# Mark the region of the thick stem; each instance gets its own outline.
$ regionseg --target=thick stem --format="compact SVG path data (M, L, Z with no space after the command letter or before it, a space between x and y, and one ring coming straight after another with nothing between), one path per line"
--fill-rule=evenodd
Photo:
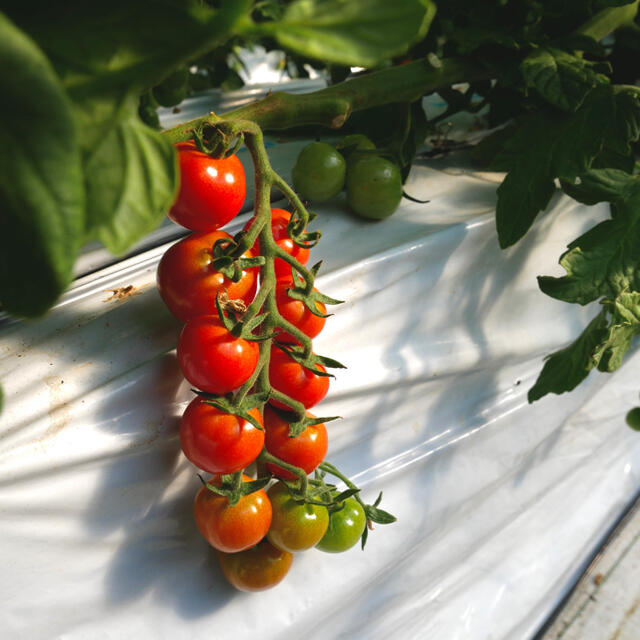
M263 99L230 112L224 115L225 120L247 119L256 123L263 129L284 129L308 124L323 125L336 129L342 126L351 113L394 102L414 101L440 87L463 81L473 81L490 78L496 73L476 63L473 59L455 58L443 60L441 66L435 69L426 58L403 65L366 74L313 93L297 95L276 92ZM190 139L192 130L206 123L215 124L218 116L211 115L189 121L165 132L172 142Z

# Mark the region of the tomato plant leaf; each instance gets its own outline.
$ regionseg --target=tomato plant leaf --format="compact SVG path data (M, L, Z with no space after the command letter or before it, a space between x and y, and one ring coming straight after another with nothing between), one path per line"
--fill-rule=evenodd
M36 316L45 312L71 281L73 264L82 238L85 211L81 159L71 105L53 69L43 53L33 41L0 13L0 66L7 71L0 76L0 88L3 125L0 131L0 254L0 302L6 312L26 316Z
M119 121L90 153L85 164L88 214L86 237L99 239L112 253L121 253L159 224L175 199L178 185L178 172L177 157L173 146L166 138L143 123L133 108L130 117Z
M539 212L546 208L554 191L554 178L571 181L588 170L605 143L609 149L625 154L629 152L629 142L636 139L640 132L640 102L636 89L602 86L591 91L575 114L563 114L548 110L540 111L522 120L521 124L494 160L494 165L510 171L498 189L496 221L500 245L503 249L517 242L529 229Z
M579 185L566 185L564 189L581 201L590 204L603 201L613 202L615 214L613 218L600 223L572 242L559 260L568 274L559 278L538 277L539 287L548 295L555 298L584 305L603 296L613 300L624 291L640 291L640 176L632 176L619 170L606 170L594 170L583 175Z
M608 78L598 71L607 69L608 65L590 61L584 58L553 47L540 47L529 53L521 63L520 68L527 87L537 90L540 95L551 104L567 111L575 111L582 103L587 95L596 85L609 83Z
M391 4L386 0L296 0L288 5L280 20L247 25L246 29L251 33L274 36L283 47L305 56L343 65L371 67L383 60L406 51L412 43L425 36L437 9L431 0L405 0Z
M541 372L535 384L528 392L528 401L531 403L549 393L560 394L572 390L584 380L596 363L592 357L593 352L606 336L607 325L606 310L602 309L581 334L572 344L548 356Z

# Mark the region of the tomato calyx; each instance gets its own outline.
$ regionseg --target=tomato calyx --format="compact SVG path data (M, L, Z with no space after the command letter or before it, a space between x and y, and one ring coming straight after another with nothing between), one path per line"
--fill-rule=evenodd
M234 398L233 394L229 394L222 396L192 389L194 393L203 398L205 403L210 405L222 412L237 416L249 422L257 429L264 431L264 427L251 413L254 409L261 408L270 398L270 392L259 392L239 397Z
M373 523L380 524L391 524L398 519L390 513L379 508L379 505L382 499L382 492L380 492L374 503L370 505L365 503L361 498L359 494L360 489L333 465L327 461L323 461L318 467L316 475L324 479L324 475L328 473L340 479L347 487L347 491L351 490L351 495L346 495L347 492L343 492L335 496L334 503L340 505L337 510L335 507L328 507L330 512L335 511L342 508L342 503L352 496L360 505L365 513L367 526L365 526L361 536L361 548L364 549L368 536L368 531L373 529ZM345 494L347 497L340 497Z
M260 267L265 264L265 256L241 257L249 248L231 238L221 238L215 242L212 248L213 259L212 264L213 268L221 273L226 277L233 282L238 282L241 278L244 270L252 268Z
M299 436L308 426L314 426L342 418L340 416L318 417L313 416L306 411L301 404L302 408L300 412L293 412L284 410L277 407L270 406L269 409L279 416L284 420L289 423L288 434L292 438ZM270 397L277 397L277 392L271 392Z
M293 360L306 369L318 376L325 377L335 377L334 375L318 367L319 364L324 367L346 369L346 366L334 359L328 357L306 352L306 348L302 346L276 343L273 343L276 347L285 353Z
M324 318L330 317L332 314L321 313L317 303L335 305L344 303L344 301L333 298L321 293L312 287L310 290L308 284L303 278L299 278L295 272L292 272L292 281L291 286L287 288L286 292L289 298L301 301L309 311L313 315ZM310 269L315 277L322 263L321 260Z
M226 474L219 477L219 483L214 483L208 482L198 473L198 477L205 488L213 493L226 497L230 506L236 505L242 497L249 495L264 488L271 480L270 476L263 477L250 481L245 481L242 479L243 471L232 474Z

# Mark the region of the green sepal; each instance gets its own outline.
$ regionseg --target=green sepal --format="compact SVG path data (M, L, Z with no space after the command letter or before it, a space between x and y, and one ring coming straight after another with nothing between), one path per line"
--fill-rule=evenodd
M334 377L333 375L316 367L318 363L330 368L347 368L343 365L334 359L314 354L305 356L303 347L286 345L276 343L275 345L283 351L296 362L316 375L324 377Z
M264 431L263 427L257 419L250 415L249 411L265 403L261 402L252 407L253 396L249 396L238 406L230 396L217 396L203 392L197 392L200 396L205 398L205 403L210 405L225 413L237 416L249 422L259 430ZM254 396L260 394L253 394Z
M243 331L251 332L257 328L269 315L268 313L263 313L258 315L243 323ZM265 339L262 337L258 337L258 339ZM255 339L257 337L253 336L251 337Z
M289 422L289 437L296 437L305 431L308 426L313 426L341 418L341 416L321 417L310 417L305 414L302 418Z
M367 519L378 524L390 524L397 521L397 518L391 514L383 510L378 508L371 505L365 505L365 512Z
M238 331L237 330L238 323L231 311L228 316L223 309L220 300L220 296L218 291L215 301L218 315L221 322L226 329L230 332Z
M334 497L334 503L340 503L357 494L360 492L360 488L349 488L339 493L339 494Z
M222 484L218 486L209 483L204 480L202 476L198 476L204 486L210 491L218 495L226 497L230 506L234 506L243 497L264 488L271 481L271 475L247 482L241 482L239 486L235 487L233 483L234 474L226 474L221 477Z

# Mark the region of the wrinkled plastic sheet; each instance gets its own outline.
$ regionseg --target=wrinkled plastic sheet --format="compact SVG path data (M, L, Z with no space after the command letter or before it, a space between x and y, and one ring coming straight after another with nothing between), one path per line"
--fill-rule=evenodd
M240 594L226 584L212 552L196 530L191 514L193 498L200 485L195 470L181 454L177 434L180 415L192 395L177 366L174 349L180 327L163 305L154 286L156 264L167 244L82 277L43 321L0 324L0 374L6 397L0 424L0 638L279 638L385 638L507 639L531 637L562 598L607 530L640 488L640 438L624 426L624 412L637 401L640 357L632 351L622 369L613 375L593 373L575 392L527 404L526 395L541 368L543 356L571 341L597 311L594 305L582 308L555 301L537 290L536 275L563 273L555 262L567 243L608 214L604 206L587 208L559 195L523 241L506 251L498 249L494 223L496 178L463 170L448 161L415 167L405 191L428 204L405 201L389 220L373 224L350 216L341 197L316 209L323 236L310 261L324 260L317 287L343 301L315 343L316 351L345 362L317 413L344 417L327 425L330 439L328 458L361 486L367 502L384 490L382 506L398 516L397 524L375 527L364 552L357 547L339 556L312 551L297 555L287 578L277 588L258 594ZM111 289L134 286L124 300L111 299ZM239 230L248 213L230 227Z

